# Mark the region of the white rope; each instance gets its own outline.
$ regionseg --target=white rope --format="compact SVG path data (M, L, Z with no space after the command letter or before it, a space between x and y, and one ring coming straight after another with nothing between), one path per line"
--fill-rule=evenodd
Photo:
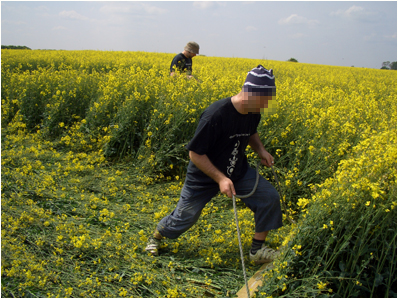
M247 293L248 298L250 298L250 293L249 289L248 284L245 267L243 251L242 246L240 233L239 226L238 218L236 208L236 202L234 194L233 196L233 204L235 216L236 225L237 229L238 240L239 242L239 246L241 258L243 273L245 282Z
M237 213L236 204L236 200L235 196L242 199L247 198L253 195L257 188L259 180L259 174L258 170L260 163L261 165L261 160L257 163L256 172L256 179L255 184L252 190L249 194L245 195L233 195L232 197L233 201L233 205L234 211L238 237L240 253L241 257L243 273L244 276L247 293L248 298L250 298L250 292L247 279L245 267L243 250L241 240L238 217ZM290 215L289 214L281 192L279 181L275 172L272 166L271 167L272 171L275 179L279 188L279 192L282 199L282 203L283 205L288 219L291 223L295 223L295 221L291 219Z
M247 293L248 298L250 298L250 292L247 279L245 267L243 250L241 241L241 237L240 233L239 224L236 206L236 197L243 199L243 198L247 198L254 194L254 193L257 188L259 179L259 175L258 168L261 162L260 160L257 165L256 172L256 181L252 191L249 194L245 195L233 195L232 197L233 201L233 205L234 211L237 230L238 239L242 265L243 273L244 276Z

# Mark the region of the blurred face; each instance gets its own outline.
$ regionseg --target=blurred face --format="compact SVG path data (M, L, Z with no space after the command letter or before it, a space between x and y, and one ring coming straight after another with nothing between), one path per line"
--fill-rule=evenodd
M198 54L194 53L191 53L193 52L186 51L187 55L187 57L192 59L194 57Z
M255 114L264 113L265 111L269 111L269 108L273 108L274 107L269 107L269 102L275 103L276 98L275 94L271 93L255 92L244 92L244 98L242 103L244 111L244 113L250 113Z

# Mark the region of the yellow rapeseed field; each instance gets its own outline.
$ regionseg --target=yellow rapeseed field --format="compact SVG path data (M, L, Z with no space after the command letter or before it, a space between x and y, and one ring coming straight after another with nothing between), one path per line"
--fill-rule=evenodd
M293 225L284 217L284 227L269 234L268 245L281 250L281 256L264 278L264 284L255 294L259 297L281 296L290 297L334 296L339 297L396 297L397 153L396 149L397 71L325 66L298 63L235 58L195 57L193 61L193 79L189 80L184 76L169 77L168 70L174 54L134 52L2 50L1 62L2 138L1 149L2 233L1 294L5 297L233 297L244 284L231 200L219 195L206 206L198 223L182 237L164 242L162 255L155 258L142 251L158 220L175 208L184 179L188 156L184 147L193 135L201 112L211 103L239 92L248 71L259 64L275 71L277 112L263 115L258 131L264 145L275 158L275 166L288 212L297 222ZM252 213L238 202L243 248L248 252L254 227ZM275 180L270 169L261 168L260 173L275 184ZM246 263L249 276L259 269L247 259ZM252 165L256 164L256 156L249 147L247 154Z

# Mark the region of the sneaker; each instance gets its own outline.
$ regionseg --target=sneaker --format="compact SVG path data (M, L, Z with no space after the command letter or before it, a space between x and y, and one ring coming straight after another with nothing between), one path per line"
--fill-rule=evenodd
M149 239L146 247L145 250L146 251L155 256L159 255L158 254L158 251L160 247L161 243L161 240L157 239L153 237L150 237Z
M259 264L270 263L280 255L280 251L276 251L266 246L265 246L259 250L254 254L253 255L250 251L250 260L255 262L255 264Z

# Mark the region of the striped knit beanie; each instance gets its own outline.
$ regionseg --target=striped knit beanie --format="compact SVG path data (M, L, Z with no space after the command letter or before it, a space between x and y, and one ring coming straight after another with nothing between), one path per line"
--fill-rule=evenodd
M276 91L275 82L275 77L273 73L272 69L268 70L261 65L259 65L255 68L254 68L248 73L243 87L245 92L257 92L263 95L263 94L267 95L271 95L275 96Z

